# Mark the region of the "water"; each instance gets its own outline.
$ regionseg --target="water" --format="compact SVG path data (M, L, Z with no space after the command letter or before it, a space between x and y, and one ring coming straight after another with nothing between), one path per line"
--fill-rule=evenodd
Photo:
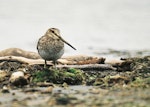
M79 54L93 54L94 51L98 52L105 49L130 50L137 50L150 49L150 11L150 1L148 0L87 0L42 0L0 0L0 50L12 47L16 47L27 50L34 51L36 52L36 46L38 38L44 34L48 28L53 27L59 28L64 39L71 43L73 46L77 48L77 51L72 50L70 47L66 46L66 55Z

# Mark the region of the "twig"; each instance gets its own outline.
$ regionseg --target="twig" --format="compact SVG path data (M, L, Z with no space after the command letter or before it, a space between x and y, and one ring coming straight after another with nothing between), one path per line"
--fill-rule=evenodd
M85 65L57 65L58 68L74 68L83 70L88 71L98 71L111 70L115 70L117 69L108 64L87 64Z

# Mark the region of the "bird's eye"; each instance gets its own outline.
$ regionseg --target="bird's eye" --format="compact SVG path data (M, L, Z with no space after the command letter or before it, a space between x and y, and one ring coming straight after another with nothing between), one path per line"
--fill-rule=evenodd
M53 30L50 32L55 33Z

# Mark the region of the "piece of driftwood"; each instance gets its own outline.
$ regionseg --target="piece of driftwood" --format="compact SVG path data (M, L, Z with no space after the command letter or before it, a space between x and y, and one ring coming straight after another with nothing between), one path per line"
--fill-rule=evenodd
M17 48L10 48L0 51L0 57L9 56L20 56L31 59L40 59L41 57L37 54L39 53L28 51L27 51Z
M55 67L62 68L75 68L84 70L89 71L91 70L96 71L111 70L116 70L115 68L108 64L91 64L77 65L65 65L67 64L59 65L61 64L58 65ZM3 56L5 57L0 57L0 62L7 61L11 61L18 62L24 64L33 65L38 65L36 64L41 65L45 64L44 63L44 60L40 59L30 59L22 57L14 56ZM53 65L51 61L47 61L49 62L46 64L50 65ZM63 62L60 63L62 64ZM67 60L66 58L65 60ZM59 61L61 61L60 59Z
M104 64L105 58L101 57L96 57L84 55L74 55L76 56L71 56L63 57L57 61L63 64L72 65L78 65L93 64Z
M109 64L113 66L118 66L123 65L121 64L125 62L125 61L118 59L106 59L105 64Z
M73 68L80 69L86 71L98 71L111 70L117 70L117 69L108 64L88 64L84 65L58 65L55 67L60 68Z
M34 52L27 51L17 48L10 48L0 51L0 57L11 56L17 56L21 58L19 58L15 57L10 57L12 58L7 57L6 59L11 60L9 59L14 60L18 60L19 62L19 60L24 63L32 64L36 63L39 64L43 63L43 60L30 60L33 59L41 59L41 58L38 53ZM75 64L77 65L90 64L103 64L105 60L105 58L101 58L89 56L83 55L74 55L76 56L63 57L57 61L60 62L58 63L71 65ZM23 59L25 58L29 58L27 59ZM20 57L22 57L24 58L22 58ZM50 63L51 65L51 62Z
M106 64L104 64L105 62L105 58L101 57L97 57L82 55L76 55L74 56L63 57L60 59L58 59L58 68L64 68L62 67L69 68L76 68L84 70L113 70L117 70L113 67L111 66L117 65L122 63L122 61L116 61L118 62L112 61L106 61L110 63ZM11 48L7 49L0 51L0 62L5 61L11 61L18 62L23 64L34 65L42 65L44 64L44 60L38 55L38 53L27 51L17 48ZM47 64L50 66L54 64L50 61L47 61Z
M31 59L19 56L3 56L5 57L0 57L0 62L4 61L8 61L19 62L19 63L32 65L37 64L44 64L44 60L40 59ZM49 65L53 65L52 64L49 60L47 64Z
M119 71L130 71L131 70L130 65L132 62L131 60L127 60L123 59L125 60L120 59L116 60L108 60L108 59L104 62L107 64L109 64L118 69L116 70Z
M38 64L44 64L44 60L42 59L31 59L19 56L3 56L5 57L0 57L0 61L2 62L3 61L14 61L22 63L31 65ZM79 65L81 65L80 63L82 61L82 62L82 64L83 66L84 60L83 61L82 60L78 60L74 61L69 60L69 62L67 58L66 59L62 58L64 59L60 59L57 61L61 64L65 64L76 65L74 64ZM89 59L88 63L85 61L86 63L85 64L94 64L102 62L101 61L101 59L103 60L103 58L102 58L98 58L100 59L93 57L93 60L91 56L91 58L91 62ZM52 65L52 62L51 61L47 61L48 66L49 65ZM80 59L79 56L78 58ZM94 60L95 58L95 62ZM88 56L87 57L88 59Z

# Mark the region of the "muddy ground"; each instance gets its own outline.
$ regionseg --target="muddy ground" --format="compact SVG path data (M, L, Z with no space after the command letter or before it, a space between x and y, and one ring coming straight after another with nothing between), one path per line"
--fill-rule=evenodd
M136 57L121 59L125 61L124 64L112 66L117 69L109 70L110 69L102 70L97 70L85 71L78 69L70 68L56 69L52 67L45 68L41 65L28 65L13 61L4 61L0 62L0 71L1 69L0 76L0 107L150 107L150 91L149 93L150 87L150 56L143 56L141 57ZM19 71L23 71L25 75L24 74L24 78L19 78L17 82L11 81L10 79L13 73Z

